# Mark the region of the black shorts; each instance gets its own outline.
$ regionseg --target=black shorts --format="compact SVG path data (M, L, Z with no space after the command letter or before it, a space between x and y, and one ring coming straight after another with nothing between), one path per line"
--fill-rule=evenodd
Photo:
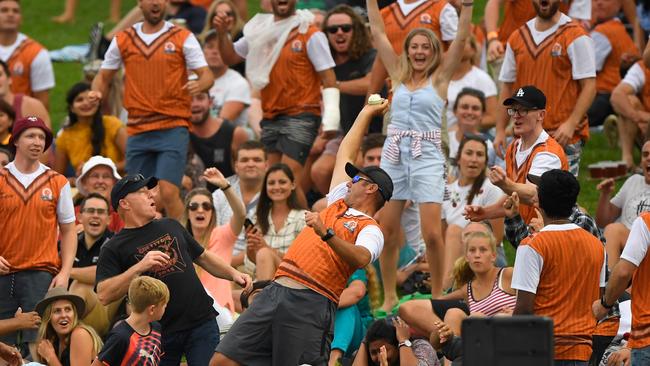
M321 121L320 117L310 113L303 113L303 114L292 116L281 115L272 120L262 120L261 125L262 130L260 140L264 145L268 153L279 152L295 160L304 165L308 157L313 143L317 136Z
M242 365L252 366L265 365L279 365L277 366L307 364L315 366L327 365L333 333L333 328L336 305L329 299L311 290L292 289L273 282L257 296L252 304L236 321L215 350Z
M610 98L611 94L605 93L597 93L597 94L587 112L588 119L590 128L591 127L599 126L603 124L605 119L610 115L615 113L612 106L611 107Z
M443 320L448 310L452 309L457 308L465 312L469 316L470 313L469 308L466 302L462 300L444 300L430 299L431 303L434 314L440 319Z

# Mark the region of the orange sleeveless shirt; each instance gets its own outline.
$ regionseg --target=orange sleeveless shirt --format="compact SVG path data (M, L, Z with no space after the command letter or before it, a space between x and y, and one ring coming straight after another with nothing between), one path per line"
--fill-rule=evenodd
M650 282L650 255L646 254L645 258L641 262L638 267L633 276L632 283L632 290L631 294L632 298L632 325L631 336L629 342L629 347L637 349L650 346L650 292L647 287ZM650 212L643 212L640 216L650 231ZM646 80L646 85L649 83Z

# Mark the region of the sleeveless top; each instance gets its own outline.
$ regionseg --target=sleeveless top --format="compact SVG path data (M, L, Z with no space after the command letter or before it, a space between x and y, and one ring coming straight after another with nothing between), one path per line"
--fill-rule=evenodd
M13 108L15 112L15 119L16 121L23 118L22 111L22 107L24 94L20 93L16 93L14 96L13 104Z
M393 96L391 110L391 122L390 127L402 130L411 130L423 132L441 128L442 116L445 111L445 101L441 98L429 81L426 86L410 91L402 82L396 89Z
M229 177L235 173L232 166L232 151L231 146L236 125L226 120L225 119L215 134L207 138L203 138L191 133L190 136L192 147L203 163L206 168L215 167L220 170L225 177ZM216 187L208 183L209 191L214 191Z
M516 301L516 295L512 295L502 290L501 280L502 278L503 268L501 268L498 273L493 285L492 290L488 296L481 300L475 300L472 291L472 281L469 281L467 285L467 294L470 313L480 312L486 316L492 316L500 312L505 308L514 308Z

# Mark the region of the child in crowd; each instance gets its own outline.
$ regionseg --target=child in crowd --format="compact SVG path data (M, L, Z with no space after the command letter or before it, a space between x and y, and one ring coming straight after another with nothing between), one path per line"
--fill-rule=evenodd
M126 320L117 324L109 334L105 344L92 366L133 365L145 364L154 366L159 364L162 355L161 344L161 326L157 321L161 319L165 311L170 295L167 286L160 280L147 276L140 276L132 281L128 290L128 302L132 312Z

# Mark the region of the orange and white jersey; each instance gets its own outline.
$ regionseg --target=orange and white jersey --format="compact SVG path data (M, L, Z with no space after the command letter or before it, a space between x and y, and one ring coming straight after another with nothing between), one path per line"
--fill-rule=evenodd
M48 90L54 87L55 82L52 64L47 50L41 44L21 33L19 33L14 43L7 46L0 46L0 59L7 63L10 71L12 83L11 87L12 93L31 95L35 92Z

